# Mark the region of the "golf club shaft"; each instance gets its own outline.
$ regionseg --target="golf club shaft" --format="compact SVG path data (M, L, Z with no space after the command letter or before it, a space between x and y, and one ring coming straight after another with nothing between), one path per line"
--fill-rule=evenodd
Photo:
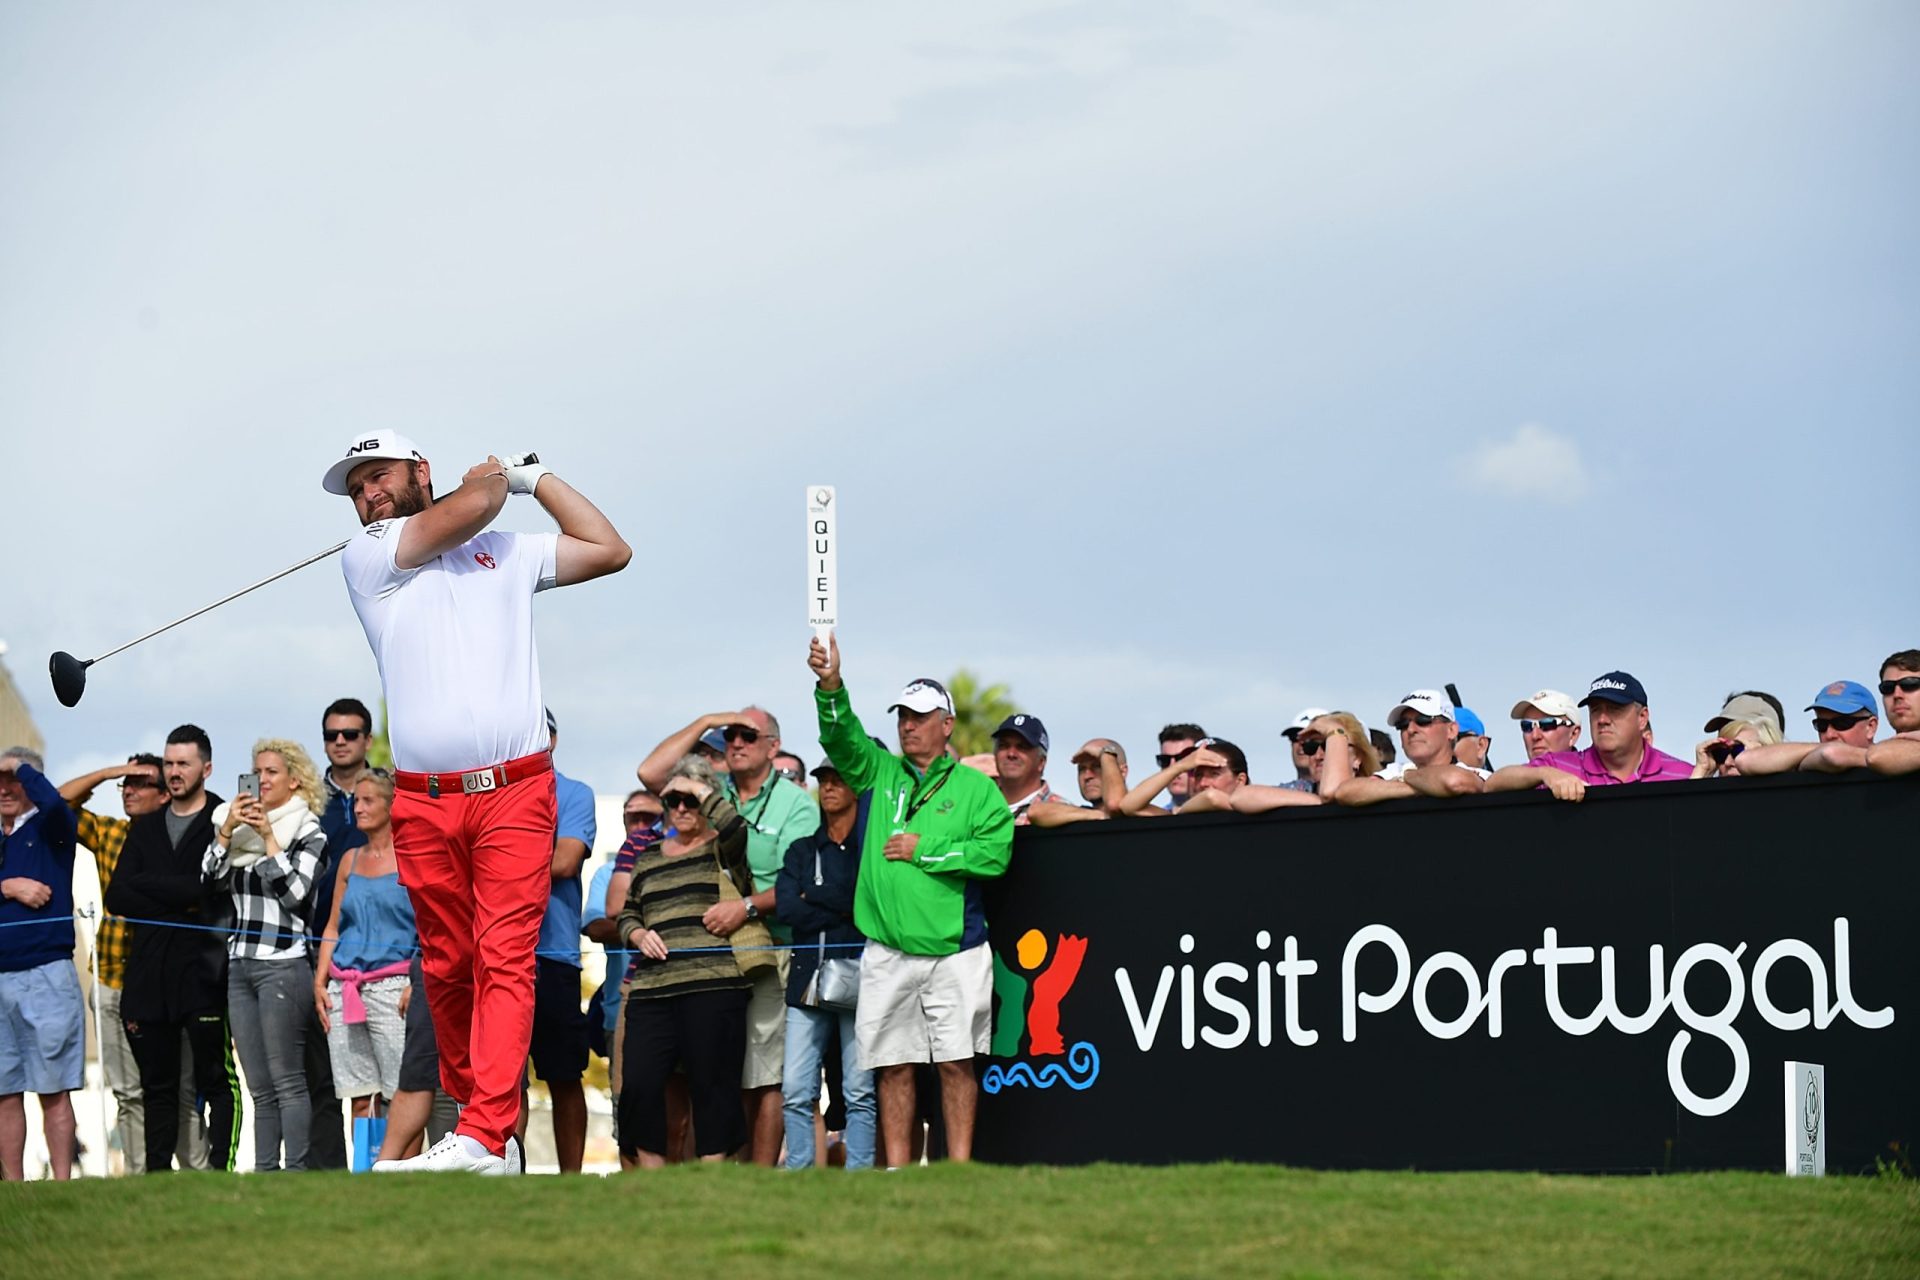
M350 540L342 542L241 589L194 612L177 619L90 660L89 664L96 663L156 636L312 564L342 551Z

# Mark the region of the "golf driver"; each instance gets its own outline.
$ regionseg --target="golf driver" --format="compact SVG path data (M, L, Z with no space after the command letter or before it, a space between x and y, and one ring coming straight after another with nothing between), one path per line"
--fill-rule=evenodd
M74 707L84 694L87 668L132 647L321 560L341 552L348 544L347 540L342 542L237 591L194 612L173 621L92 659L81 660L64 651L52 653L49 664L51 680L56 697L63 706Z

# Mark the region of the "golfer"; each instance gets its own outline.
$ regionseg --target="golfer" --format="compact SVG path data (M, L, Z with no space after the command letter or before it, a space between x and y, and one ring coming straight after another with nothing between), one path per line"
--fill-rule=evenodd
M631 560L631 548L589 500L535 462L504 463L494 456L468 470L457 490L436 499L429 464L407 438L390 431L357 438L322 479L326 491L350 497L365 531L344 550L343 567L349 593L380 668L395 769L392 827L399 871L414 906L443 1086L464 1108L456 1131L416 1158L375 1164L378 1171L519 1172L520 1153L507 1147L516 1123L534 1010L536 943L550 888L556 796L532 622L532 594L617 572ZM558 535L487 532L511 493L532 494L559 526Z

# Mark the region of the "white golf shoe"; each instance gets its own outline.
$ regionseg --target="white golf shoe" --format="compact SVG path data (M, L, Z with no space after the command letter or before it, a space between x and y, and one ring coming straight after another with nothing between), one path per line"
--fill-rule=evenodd
M466 1172L484 1175L499 1175L508 1172L505 1158L483 1151L476 1155L468 1144L473 1141L450 1133L425 1152L407 1159L376 1162L372 1167L375 1173L447 1172Z
M524 1173L524 1153L518 1137L510 1134L506 1139L503 1158L504 1166L500 1172L506 1175L520 1175Z

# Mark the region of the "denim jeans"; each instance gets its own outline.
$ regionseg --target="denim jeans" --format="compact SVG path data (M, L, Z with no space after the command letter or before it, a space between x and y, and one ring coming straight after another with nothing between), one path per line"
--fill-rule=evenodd
M787 1007L783 1096L788 1169L810 1168L815 1164L814 1120L821 1088L821 1062L828 1038L837 1032L841 1043L842 1089L848 1119L844 1137L847 1169L871 1168L874 1162L876 1133L876 1100L872 1072L860 1064L855 1034L854 1012Z
M314 1009L311 962L305 957L282 959L233 958L229 961L228 1008L234 1042L254 1107L255 1170L279 1170L284 1140L286 1170L304 1170L310 1138L311 1112L305 1069L306 1030Z

